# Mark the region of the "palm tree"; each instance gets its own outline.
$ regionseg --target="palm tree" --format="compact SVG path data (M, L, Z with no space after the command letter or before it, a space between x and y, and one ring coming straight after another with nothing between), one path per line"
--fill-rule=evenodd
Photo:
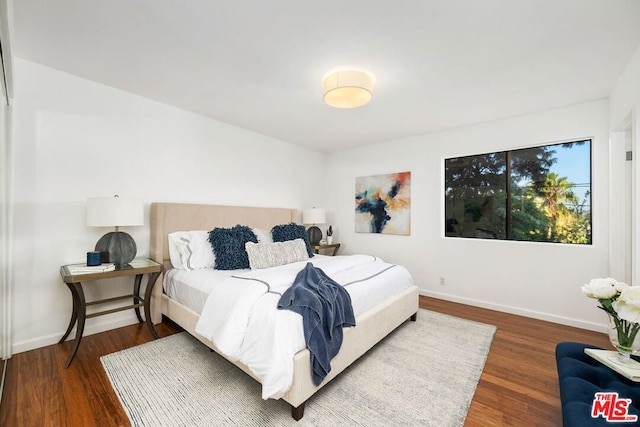
M557 227L562 223L566 222L567 216L573 216L572 211L566 206L570 204L574 205L578 203L578 196L572 191L573 183L569 182L566 177L560 177L555 173L551 172L546 177L541 188L537 191L540 198L540 205L549 219L549 223L547 231L547 238L551 241L555 236Z

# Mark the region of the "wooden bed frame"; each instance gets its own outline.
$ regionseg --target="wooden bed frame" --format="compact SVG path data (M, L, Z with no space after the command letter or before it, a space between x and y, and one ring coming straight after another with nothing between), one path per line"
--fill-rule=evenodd
M339 353L332 361L332 371L318 387L314 385L311 376L309 351L305 349L294 355L294 372L292 386L282 398L292 406L292 417L298 421L303 416L305 402L318 390L325 385L403 322L410 318L414 321L418 308L418 287L412 286L397 296L371 309L356 318L357 327L345 329L343 343ZM216 227L230 227L238 224L269 230L275 225L297 221L297 211L292 209L169 203L151 203L151 216L150 258L162 264L166 270L171 268L167 243L167 235L175 231L210 230ZM161 274L158 285L154 287L151 303L151 318L154 324L161 323L163 314L179 325L210 348L219 353L213 343L195 332L195 326L200 315L172 299L163 293L161 284L163 279ZM237 366L255 379L249 369L241 363L235 362Z

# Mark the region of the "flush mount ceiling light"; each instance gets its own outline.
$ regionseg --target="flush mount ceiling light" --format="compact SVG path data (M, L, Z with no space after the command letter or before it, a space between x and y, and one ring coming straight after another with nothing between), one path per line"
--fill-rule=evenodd
M324 102L333 107L340 108L353 108L361 106L369 102L372 97L372 89L374 82L373 76L369 73L361 70L353 69L342 69L329 72L323 78L323 96Z

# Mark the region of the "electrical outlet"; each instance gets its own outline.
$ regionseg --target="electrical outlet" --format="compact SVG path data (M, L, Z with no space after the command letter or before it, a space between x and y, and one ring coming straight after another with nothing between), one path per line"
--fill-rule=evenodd
M440 285L442 286L446 286L446 282L444 277L440 277Z

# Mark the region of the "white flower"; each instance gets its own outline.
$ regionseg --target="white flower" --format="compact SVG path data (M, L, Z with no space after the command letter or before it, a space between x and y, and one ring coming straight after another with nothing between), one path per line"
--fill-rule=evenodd
M630 287L629 285L623 282L616 282L614 285L614 286L619 293L623 292L626 289Z
M613 303L613 307L616 311L620 319L635 323L640 323L640 286L629 286L620 295L618 299Z
M617 294L618 290L616 289L616 285L624 285L628 287L625 283L619 282L612 278L595 278L597 279L592 279L589 283L582 286L582 292L587 296L591 298L602 299L607 299L611 298Z

